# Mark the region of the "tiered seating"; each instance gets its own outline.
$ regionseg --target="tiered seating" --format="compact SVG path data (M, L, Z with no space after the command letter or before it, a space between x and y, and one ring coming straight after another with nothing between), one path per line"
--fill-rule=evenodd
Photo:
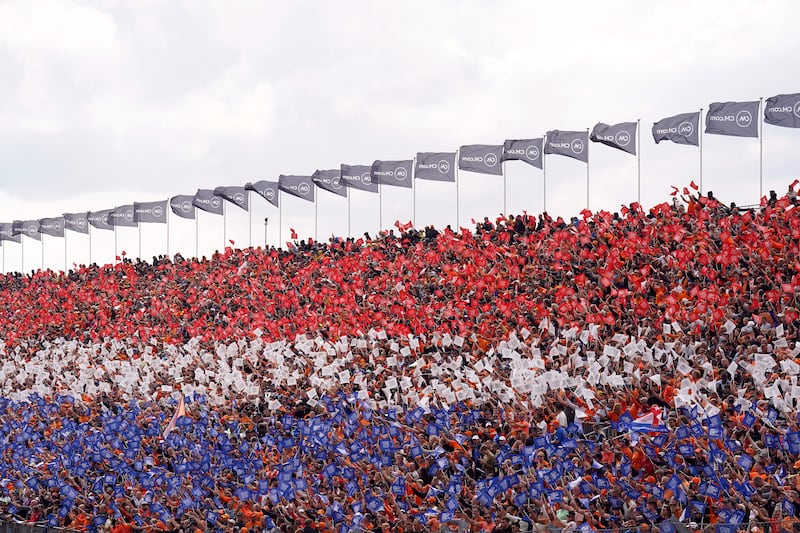
M5 340L0 371L2 514L6 519L81 529L291 530L307 523L321 531L456 531L524 531L538 528L623 529L647 524L666 533L691 522L740 525L770 522L790 530L800 509L797 356L800 221L792 199L783 197L752 211L732 210L707 197L690 197L687 206L663 203L646 212L635 203L614 214L584 212L570 222L526 215L478 223L471 229L417 232L404 224L374 240L295 245L291 250L228 250L207 260L168 259L84 268L62 275L7 276L0 281L0 338Z

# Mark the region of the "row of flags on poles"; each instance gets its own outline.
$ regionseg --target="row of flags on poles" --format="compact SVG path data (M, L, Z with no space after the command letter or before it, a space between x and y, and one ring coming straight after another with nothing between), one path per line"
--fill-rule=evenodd
M588 142L593 141L637 156L638 121L610 125L598 122L591 131L571 131L551 130L540 138L508 140L498 145L473 144L461 146L458 152L419 152L413 160L377 160L371 165L341 165L338 169L318 170L311 175L281 175L277 181L265 180L247 183L243 186L226 186L213 189L200 189L193 195L176 195L168 201L138 202L109 209L79 213L66 213L60 217L0 223L0 241L20 242L22 235L40 241L43 234L62 238L66 230L88 235L90 226L100 230L113 230L117 227L137 227L141 223L167 223L168 209L182 219L195 219L197 209L216 215L224 215L224 202L231 203L245 211L249 210L249 192L253 191L278 208L280 192L314 203L316 188L347 198L349 188L377 194L380 185L411 188L413 179L449 182L456 182L456 169L490 175L503 175L503 161L521 161L540 169L544 168L543 155L549 154L566 156L588 164ZM741 137L759 137L758 117L761 100L744 102L715 102L710 105L705 117L705 133ZM701 111L670 116L652 124L652 134L655 142L667 141L687 145L699 145ZM800 93L771 96L764 104L763 119L765 124L800 129Z

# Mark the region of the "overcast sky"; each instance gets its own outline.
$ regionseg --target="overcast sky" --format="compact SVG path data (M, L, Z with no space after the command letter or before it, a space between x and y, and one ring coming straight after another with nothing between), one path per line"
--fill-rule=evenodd
M800 3L793 1L616 2L444 1L291 2L175 0L99 1L0 1L0 221L47 217L193 193L197 190L352 164L369 164L376 159L410 159L419 151L454 151L462 144L501 144L505 139L539 137L549 129L582 130L603 123L641 120L641 188L644 207L669 199L670 186L699 181L699 149L651 139L651 124L663 117L706 108L713 101L741 101L800 91L798 70ZM221 217L200 213L200 254L208 254L231 238L238 245L263 244L266 218L269 244L287 240L292 227L303 237L315 235L315 205L284 195L279 235L279 210L254 196L250 215L230 205L224 231ZM543 172L518 161L506 163L506 178L461 172L459 176L460 225L503 211L504 180L508 213L540 213L544 204ZM757 203L759 188L759 140L704 135L703 183L721 199L744 204ZM637 158L590 142L590 208L614 210L637 198ZM413 191L386 187L381 197L361 191L351 193L351 233L356 235L413 218ZM763 134L764 189L782 192L800 173L800 131L766 125ZM568 217L586 207L586 164L553 154L547 157L547 210ZM88 237L69 232L66 240L44 236L43 245L24 237L25 269L68 264L88 262ZM456 225L456 186L418 181L416 192L416 224ZM318 189L317 236L347 235L348 201ZM195 253L195 223L170 219L170 252ZM147 257L167 250L165 226L142 227L142 254ZM113 261L115 233L95 230L92 237L92 260ZM139 232L123 227L116 233L117 253L138 254ZM5 243L5 271L22 267L22 245Z

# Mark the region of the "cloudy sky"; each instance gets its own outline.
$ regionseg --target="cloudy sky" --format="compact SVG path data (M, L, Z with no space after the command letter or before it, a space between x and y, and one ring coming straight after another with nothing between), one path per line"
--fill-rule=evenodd
M168 197L222 185L231 185L382 159L410 159L419 151L455 151L461 144L501 144L505 139L538 137L550 129L581 130L597 124L641 120L641 200L646 207L667 199L671 186L700 180L699 149L651 140L651 123L666 116L707 108L713 101L741 101L800 91L797 69L799 3L795 1L569 2L491 1L383 2L144 0L130 1L0 0L0 221L46 217ZM286 241L292 227L302 236L315 236L321 239L348 232L357 235L416 217L417 226L456 224L456 186L420 181L415 191L385 187L381 197L356 190L348 201L320 190L316 206L284 195L281 211L254 196L250 215L232 206L226 219L200 213L199 252L207 255L231 238L238 245L259 244ZM458 199L460 225L504 211L515 212L539 213L544 207L544 174L520 162L508 162L505 178L461 172ZM759 190L759 140L704 135L703 184L722 200L746 204L757 202ZM613 210L637 198L637 158L592 142L590 148L590 208ZM67 240L45 237L42 245L25 237L24 246L6 243L3 269L37 268L88 262L88 237L68 232ZM783 191L800 172L800 131L767 125L763 132L763 188ZM586 164L564 157L547 156L547 211L565 216L577 214L586 204ZM117 233L96 230L92 237L92 260L110 261L123 250L131 256L139 252L139 231L122 227ZM195 253L195 223L172 219L169 230L170 252ZM168 240L164 226L150 225L141 229L142 256L165 252Z

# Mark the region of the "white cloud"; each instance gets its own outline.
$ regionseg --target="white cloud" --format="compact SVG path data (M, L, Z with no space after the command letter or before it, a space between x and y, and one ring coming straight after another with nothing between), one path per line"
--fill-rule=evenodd
M236 183L352 163L412 157L417 151L454 150L460 145L539 136L549 129L583 129L597 123L641 119L642 201L647 206L664 200L672 185L699 179L698 149L651 142L650 125L661 117L705 107L712 101L742 100L799 90L793 62L800 40L794 24L800 9L792 0L646 3L633 0L553 3L457 1L396 3L364 1L329 3L306 1L277 3L189 1L141 2L45 0L11 1L0 3L0 157L0 191L28 201L15 203L45 216L47 211L63 212L75 189L98 192L83 208L98 209L126 194L142 195L142 199L191 192L200 187ZM758 143L747 139L715 138L705 146L704 181L718 196L742 204L757 200ZM595 144L591 146L591 208L612 210L636 198L636 159ZM585 207L585 165L564 158L548 157L548 211L569 216ZM800 164L796 148L799 131L767 126L764 138L764 188L783 190ZM502 207L502 179L466 175L460 189L461 224L485 214L493 217ZM543 173L520 163L508 163L508 210L537 213L542 207ZM455 223L455 190L426 184L418 189L417 222ZM352 234L376 230L378 198L361 193L352 200ZM320 235L345 231L343 206L322 194L318 212ZM313 234L314 212L310 205L286 203L284 239L291 224L303 234ZM411 216L407 195L388 190L384 196L384 223ZM270 241L278 243L277 212L255 200L254 227L270 216ZM242 232L242 220L233 217L230 231Z
M79 3L55 0L42 0L34 2L7 2L0 4L0 43L13 49L29 53L55 53L70 57L91 57L114 56L119 53L117 38L117 26L110 15L92 7Z
M105 95L90 104L86 112L87 122L91 129L127 138L131 136L148 136L169 147L177 154L186 159L202 157L214 143L230 138L237 140L259 140L264 142L271 131L275 105L274 91L268 83L257 83L242 74L240 69L232 68L212 83L187 94L178 101L170 104L154 103L133 92L119 92Z

